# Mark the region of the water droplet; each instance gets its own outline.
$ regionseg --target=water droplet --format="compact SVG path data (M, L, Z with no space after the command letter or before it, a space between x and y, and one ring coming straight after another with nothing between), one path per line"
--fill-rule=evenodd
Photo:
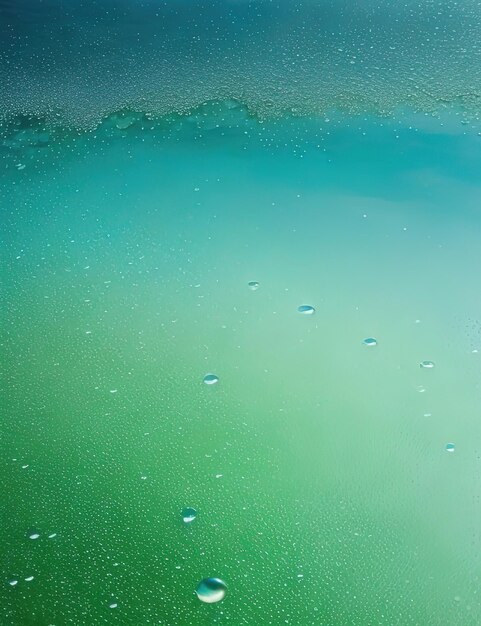
M215 603L223 600L227 592L227 586L223 581L217 578L206 578L201 581L197 587L196 592L197 595L200 600L206 603Z
M193 508L191 507L187 507L182 510L182 518L185 523L189 523L195 520L197 515L197 511Z
M18 581L19 580L12 579L8 581L8 584L12 586L13 586L17 585Z
M315 312L315 308L309 305L300 305L297 310L300 314L307 315L313 315Z
M39 538L40 536L40 534L38 533L33 533L29 535L29 538L33 540L35 540Z
M423 361L420 363L420 367L422 368L431 369L435 367L435 366L434 362L430 361Z
M369 337L370 338L366 338L363 340L363 344L370 347L373 347L377 345L377 341L375 338Z
M114 603L109 604L109 608L112 609L114 609L118 607L118 604L114 602Z
M49 535L48 538L51 539L55 538L57 535L57 533L53 533Z
M254 291L258 289L260 285L259 284L258 282L254 281L250 281L248 284L249 289Z
M208 374L204 376L203 381L206 385L212 385L218 383L219 379L219 377L214 374Z
M455 444L451 443L447 443L445 447L446 451L450 452L454 452L455 448Z
M26 577L25 580L27 582L29 582L33 580L34 578L34 576L28 576L30 577Z

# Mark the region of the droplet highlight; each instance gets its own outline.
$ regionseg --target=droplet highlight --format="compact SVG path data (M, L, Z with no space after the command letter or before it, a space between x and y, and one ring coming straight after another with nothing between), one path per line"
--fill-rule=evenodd
M217 375L213 374L208 374L204 376L203 380L204 384L209 385L213 385L219 382L219 378Z
M248 283L248 288L253 291L257 290L259 287L260 286L258 282L256 281L251 281L249 282Z
M446 451L449 452L454 452L455 450L455 444L451 443L447 443L445 447Z
M198 585L196 589L196 594L201 601L207 603L215 603L224 599L227 592L227 585L221 580L217 578L204 578Z
M423 361L420 363L420 367L426 369L431 369L435 367L435 365L433 361L425 360L427 361Z
M297 310L299 314L306 315L313 315L315 312L315 308L309 305L300 305Z
M377 346L377 342L378 343L376 339L371 337L367 337L369 338L365 338L362 343L367 346L370 347L372 347Z
M193 522L196 518L197 516L197 512L194 508L190 507L187 507L182 510L182 518L184 523L189 523Z

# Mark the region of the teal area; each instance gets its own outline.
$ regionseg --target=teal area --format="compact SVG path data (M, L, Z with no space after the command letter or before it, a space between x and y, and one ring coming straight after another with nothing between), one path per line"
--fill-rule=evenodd
M2 494L0 622L4 626L125 625L318 625L479 626L481 557L480 441L481 303L478 276L481 265L481 138L475 124L461 124L455 113L443 120L403 112L393 119L336 115L258 120L234 102L207 105L188 115L158 119L123 111L87 133L19 121L5 132L1 143L2 275ZM228 586L225 599L211 604L200 601L195 591L205 578L219 578ZM314 315L298 314L301 306L315 307ZM215 384L203 384L207 375L219 377ZM184 521L188 509L194 509L195 520Z
M21 114L39 116L73 127L94 128L104 117L126 106L158 115L187 112L211 100L239 99L262 117L287 114L320 115L331 109L352 113L394 114L399 107L408 106L423 112L440 112L450 107L460 107L468 117L478 118L481 110L481 25L479 0L361 0L163 0L0 0L0 122Z

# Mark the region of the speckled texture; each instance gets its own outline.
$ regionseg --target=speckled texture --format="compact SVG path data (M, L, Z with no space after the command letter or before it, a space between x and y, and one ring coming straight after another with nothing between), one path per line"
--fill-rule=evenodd
M212 38L176 48L209 71L212 82L190 82L192 66L172 73L176 97L164 98L170 87L137 60L150 40L129 47L126 29L153 33L154 4L101 4L71 9L81 27L57 68L48 66L60 41L51 42L42 27L52 2L34 10L16 33L38 26L34 39L7 45L10 62L35 49L42 34L47 51L36 88L31 73L37 59L0 68L5 76L27 74L25 97L17 100L10 79L0 97L4 122L0 135L0 201L2 232L0 463L2 468L0 626L206 626L214 624L261 626L480 626L481 523L480 330L481 137L475 109L450 99L474 66L479 7L474 2L405 4L349 10L339 3L226 2L199 12ZM375 53L386 60L384 78L374 86L364 68L349 95L359 115L339 110L342 81L331 86L306 118L285 112L290 80L299 80L291 99L309 92L317 76L312 69L320 60L308 42L296 53L300 22L315 28L321 8L331 16L321 33L342 51L322 57L333 77L341 59L352 75L351 55L374 34L358 28L374 12L391 26ZM264 115L261 104L270 83L247 81L251 69L265 76L266 49L275 40L275 52L306 57L302 71L270 74L276 119ZM414 114L406 85L414 62L435 82L441 74L450 111L440 111L437 96ZM196 17L189 2L158 8L170 48L192 35ZM220 91L219 54L210 65L197 50L209 51L226 25L234 36L219 43L228 51L225 67L244 59ZM195 595L201 580L211 577L225 581L228 591L224 600L209 606ZM111 46L111 29L119 31L116 77L103 73L102 46ZM398 44L409 48L413 24L422 24L410 60L385 45L395 30ZM106 27L95 48L81 38L95 21ZM461 19L467 56L450 54ZM386 111L395 105L395 115L374 115L371 87ZM432 33L430 66L419 50L428 29ZM297 14L283 40L277 29ZM152 100L143 101L142 81L151 87ZM24 1L10 4L10 14L27 9ZM196 509L194 521L182 521L186 508ZM41 115L27 119L14 116L21 109ZM314 306L316 315L299 315L302 305ZM217 384L203 384L208 373L218 377ZM79 65L68 65L76 49Z

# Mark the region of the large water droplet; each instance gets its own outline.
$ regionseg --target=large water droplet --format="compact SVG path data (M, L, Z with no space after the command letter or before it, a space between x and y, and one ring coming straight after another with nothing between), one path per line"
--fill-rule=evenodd
M297 310L300 314L307 315L313 315L315 312L315 308L309 305L300 305Z
M208 385L212 385L218 383L219 379L219 378L217 375L213 374L206 374L208 375L204 376L203 382Z
M193 508L191 507L187 507L182 510L182 518L185 523L189 523L195 520L197 515L197 511Z
M251 281L247 283L249 284L248 285L249 289L254 291L258 289L260 285L259 284L259 283L255 281Z
M455 448L455 444L451 443L447 443L445 449L449 452L454 452Z
M435 365L433 361L426 361L428 360L420 362L420 367L422 368L431 369L435 367Z
M201 581L197 587L196 592L197 595L200 600L206 603L215 603L223 600L227 592L227 586L223 581L217 578L206 578Z
M363 340L363 344L370 347L373 347L377 345L377 341L375 338L369 337L370 338L366 338Z

